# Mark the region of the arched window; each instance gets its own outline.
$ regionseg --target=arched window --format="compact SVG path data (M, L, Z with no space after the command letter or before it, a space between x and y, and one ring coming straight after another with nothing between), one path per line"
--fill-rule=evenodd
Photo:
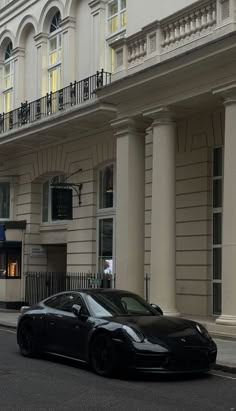
M12 42L10 41L7 46L5 50L4 60L3 75L3 108L5 113L6 113L12 110L13 101L13 69L12 48L13 50Z
M115 187L114 164L111 163L106 165L99 170L98 178L99 182L98 187L98 199L97 222L97 242L98 246L97 251L97 270L102 274L113 274L115 271L115 249L114 245L115 231Z
M49 92L54 92L60 89L62 85L61 60L62 49L61 44L61 33L60 28L61 16L59 10L53 17L51 21L49 36L49 47L48 66Z

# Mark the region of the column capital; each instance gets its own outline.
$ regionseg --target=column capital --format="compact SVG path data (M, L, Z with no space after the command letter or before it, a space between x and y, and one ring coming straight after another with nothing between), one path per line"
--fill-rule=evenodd
M144 134L147 127L147 124L143 121L138 120L131 117L125 117L111 121L111 127L113 128L114 132L117 137L121 137L128 134L140 133Z
M44 44L42 43L46 44L48 40L48 34L43 32L40 33L35 36L34 35L34 39L37 45Z
M25 49L20 47L15 47L17 48L14 48L12 52L12 56L13 58L24 57L25 55Z
M143 112L143 116L146 117L151 118L153 121L152 125L160 125L171 124L175 124L175 117L174 113L169 107L165 106L159 107L161 106L157 107L153 107L148 109Z
M212 89L212 94L222 99L223 103L225 106L229 105L236 104L236 81L232 81L216 88Z
M91 0L90 2L89 0L89 5L92 11L92 13L96 12L101 9L105 9L107 2L107 0Z
M67 17L62 20L61 19L60 26L62 28L62 32L64 32L66 30L70 28L75 29L76 25L76 19L74 17L68 16Z

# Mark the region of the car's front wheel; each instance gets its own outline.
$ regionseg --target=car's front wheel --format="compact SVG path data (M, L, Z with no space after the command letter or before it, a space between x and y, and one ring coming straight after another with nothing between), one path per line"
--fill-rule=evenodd
M38 355L39 351L37 347L36 340L34 334L33 328L32 327L27 320L20 325L20 327L18 333L18 342L20 351L23 356L28 357L33 357L37 355Z
M91 365L96 374L106 377L111 376L114 372L116 368L115 351L113 342L111 338L108 334L102 333L95 337L92 341L90 349L90 359Z

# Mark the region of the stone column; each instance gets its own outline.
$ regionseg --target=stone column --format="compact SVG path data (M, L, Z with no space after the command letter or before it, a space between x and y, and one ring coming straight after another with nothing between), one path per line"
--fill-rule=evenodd
M76 81L75 64L76 53L75 38L75 27L76 19L71 17L66 17L63 21L62 19L60 26L62 30L62 87L67 87L72 82Z
M0 77L2 80L0 83L0 93L2 96L3 88L3 75L4 65L4 61L2 60L0 60ZM4 110L3 98L0 98L0 113L2 114Z
M144 114L153 120L153 159L152 182L152 216L151 239L151 275L150 302L159 304L166 315L177 315L176 304L176 192L175 188L176 182L176 177L175 173L176 165L176 124L170 111L165 107L148 111Z
M222 315L215 321L220 324L236 325L236 255L236 163L235 159L236 149L236 140L235 136L236 124L236 83L217 91L224 96L225 114L225 136L224 159L224 178L223 201L223 217L222 250Z
M22 102L24 102L25 98L24 87L24 76L25 50L22 48L18 47L13 50L13 51L12 55L14 60L13 89L14 90L13 95L13 108L16 108L20 106Z
M116 284L117 288L129 290L143 296L144 292L144 197L145 199L144 186L145 152L145 136L144 129L140 127L133 119L125 119L117 120L112 123L117 139L117 201L116 224Z
M106 8L107 0L93 0L88 3L91 9L91 32L90 36L91 36L90 63L91 74L95 74L97 70L98 71L105 67L105 44L104 40L105 36L106 20L105 16L106 14Z
M44 33L41 33L34 37L34 39L36 44L37 52L37 61L36 68L37 66L36 81L36 94L37 98L39 98L47 94L48 88L48 79L47 64L48 42L48 35Z

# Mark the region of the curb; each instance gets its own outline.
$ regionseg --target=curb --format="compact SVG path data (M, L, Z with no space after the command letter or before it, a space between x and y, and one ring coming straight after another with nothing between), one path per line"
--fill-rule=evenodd
M7 323L0 323L0 328L4 328L9 329L16 330L17 326L13 324L9 323L5 322Z
M236 364L234 365L229 363L217 362L214 368L215 370L219 370L225 372L231 373L232 374L236 374Z

